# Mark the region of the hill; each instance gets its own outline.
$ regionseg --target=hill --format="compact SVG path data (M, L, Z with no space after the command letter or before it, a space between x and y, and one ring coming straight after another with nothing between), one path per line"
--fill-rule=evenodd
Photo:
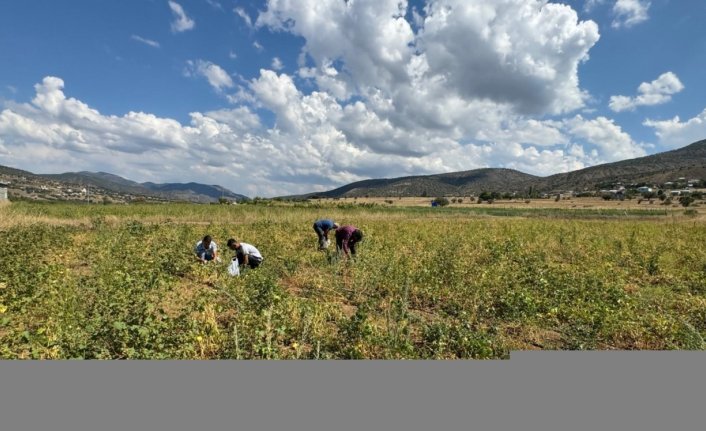
M468 171L424 176L412 176L389 179L375 179L356 182L330 191L303 195L301 197L319 196L324 197L403 196L467 195L487 190L512 190L528 182L536 181L538 177L510 169L492 168L487 168Z
M706 140L702 140L682 148L649 156L590 167L576 171L554 175L540 179L535 185L538 189L547 190L578 190L599 188L603 185L620 182L624 184L661 184L681 178L690 179L694 178L706 180Z
M485 192L513 192L526 193L531 189L537 192L541 192L598 190L602 188L611 187L617 183L659 185L682 178L706 180L706 139L679 149L634 159L599 165L571 172L542 177L526 174L515 170L498 168L486 168L452 173L384 179L373 179L356 182L326 192L315 192L289 197L294 198L324 197L331 198L343 197L426 196L452 195L461 196Z
M216 185L208 185L191 182L186 184L176 183L157 184L153 183L138 183L110 173L81 171L58 174L35 174L30 172L8 167L0 166L0 182L6 182L11 184L10 190L14 195L31 199L48 200L105 200L123 202L139 199L154 201L184 201L200 203L216 202L221 198L238 201L247 200L247 196L235 193L223 187Z

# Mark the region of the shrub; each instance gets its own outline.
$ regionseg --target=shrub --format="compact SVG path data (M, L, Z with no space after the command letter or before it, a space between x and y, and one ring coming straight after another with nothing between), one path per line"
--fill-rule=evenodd
M433 202L436 202L438 205L443 207L449 205L449 201L447 198L443 197L436 197Z
M694 202L695 199L691 196L683 196L679 198L679 202L683 207L687 207Z

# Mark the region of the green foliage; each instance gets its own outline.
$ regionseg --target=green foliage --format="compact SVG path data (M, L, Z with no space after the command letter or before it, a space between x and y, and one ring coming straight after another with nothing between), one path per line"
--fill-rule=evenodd
M434 202L440 206L445 207L443 206L448 206L450 202L449 201L446 197L438 197L436 198L435 198L433 202Z
M566 349L705 349L706 317L706 226L679 213L666 224L663 210L572 210L451 207L441 212L428 208L290 203L281 202L270 205L84 205L16 203L1 209L3 218L39 216L54 221L0 228L0 358L53 358L296 359L361 358L400 359L507 358L511 350L531 348ZM335 258L335 251L319 252L310 224L324 212L336 220L350 221L366 233L355 262ZM257 246L266 258L261 267L236 277L227 277L226 266L230 256L224 241L233 235ZM190 253L193 246L206 233L210 233L221 248L224 263L198 264Z
M694 197L690 196L681 196L679 199L679 203L684 207L688 207L695 201Z

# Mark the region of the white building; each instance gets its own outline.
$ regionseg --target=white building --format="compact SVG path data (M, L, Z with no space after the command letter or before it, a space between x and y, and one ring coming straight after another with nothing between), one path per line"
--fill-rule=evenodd
M4 201L8 199L7 186L4 184L0 183L0 201Z

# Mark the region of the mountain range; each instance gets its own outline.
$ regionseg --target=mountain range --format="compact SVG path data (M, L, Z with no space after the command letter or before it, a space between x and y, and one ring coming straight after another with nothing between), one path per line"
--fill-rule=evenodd
M575 171L542 177L502 168L485 168L459 172L383 179L371 179L352 183L332 190L284 197L298 199L317 197L358 197L369 196L382 197L405 196L463 196L488 192L516 192L525 194L530 191L547 193L566 191L591 191L612 187L617 184L638 184L657 185L680 179L700 179L702 183L706 182L706 140L701 140L685 147L644 157L599 165ZM221 186L195 183L138 183L113 174L102 172L72 172L60 174L36 174L18 169L0 166L0 182L11 182L10 190L24 197L40 199L51 195L51 189L58 192L49 200L82 199L81 195L73 191L67 194L67 187L81 188L90 187L92 193L119 201L128 201L136 197L146 197L152 200L164 201L215 202L222 198L238 201L247 200L247 196L235 193Z
M110 173L81 171L58 174L36 174L18 169L0 166L0 181L11 182L11 189L17 192L24 191L24 195L30 194L51 196L52 190L67 198L71 197L66 190L71 188L80 190L86 188L95 195L109 196L114 200L123 201L138 198L150 198L163 201L185 201L199 203L217 202L221 197L231 201L241 201L249 199L247 196L235 193L228 189L218 185L207 185L193 182L187 183L173 183L159 184L150 182L138 183Z
M411 196L463 196L488 192L514 192L527 193L530 189L537 192L576 191L592 191L604 188L609 188L619 183L656 185L681 178L706 180L706 140L702 140L682 148L639 158L598 165L575 171L543 177L535 176L510 169L498 168L485 168L459 172L419 176L413 176L385 179L373 179L356 182L328 191L310 193L286 197L301 199L313 197L323 197L330 198L371 196L376 197Z

